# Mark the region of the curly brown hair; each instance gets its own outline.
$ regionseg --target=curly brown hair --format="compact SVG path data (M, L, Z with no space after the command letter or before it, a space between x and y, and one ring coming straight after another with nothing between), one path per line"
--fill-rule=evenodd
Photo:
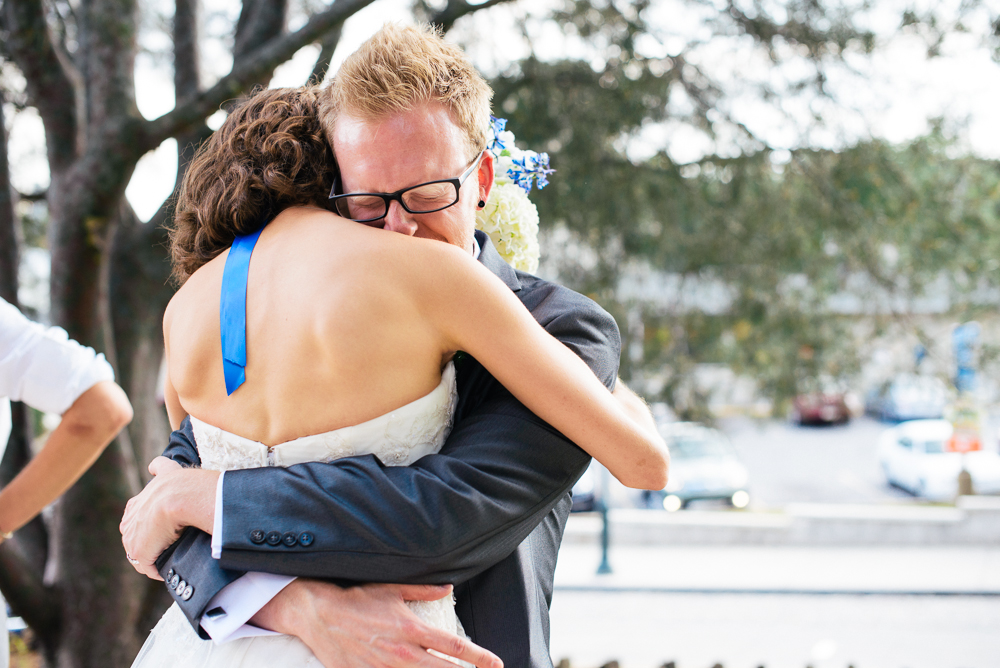
M193 272L231 246L236 236L253 233L289 206L310 204L325 207L336 171L333 153L326 141L318 117L318 87L264 89L256 92L230 112L222 126L200 147L187 170L180 191L170 238L173 275L182 284Z

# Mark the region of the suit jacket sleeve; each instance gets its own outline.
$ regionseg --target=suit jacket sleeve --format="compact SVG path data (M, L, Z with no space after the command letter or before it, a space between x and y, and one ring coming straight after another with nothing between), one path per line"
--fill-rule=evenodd
M348 458L329 463L306 463L284 468L263 468L227 472L224 481L223 551L221 560L212 560L207 536L178 556L163 559L161 575L170 569L200 579L192 585L208 588L200 610L192 602L178 601L195 627L209 598L233 579L231 574L251 570L352 582L460 583L508 556L570 489L591 460L588 455L529 411L471 358L460 375L460 398L455 427L442 450L407 467L385 467L373 456ZM621 342L613 318L592 302L572 293L576 299L570 308L548 309L556 314L542 325L584 359L609 388L615 383ZM270 533L293 534L300 539L292 545L260 539Z
M242 572L224 569L211 555L211 535L189 526L182 534L180 539L172 545L157 559L156 566L170 594L178 604L193 627L203 638L209 639L200 626L200 620L206 609L208 603L216 593L240 577ZM178 430L173 432L163 455L186 467L201 466L201 461L197 449L190 419L186 417ZM189 594L185 593L189 584L191 588Z
M171 434L168 445L162 456L170 458L185 467L196 467L201 465L200 457L195 442L192 425L189 417L185 417L179 429Z

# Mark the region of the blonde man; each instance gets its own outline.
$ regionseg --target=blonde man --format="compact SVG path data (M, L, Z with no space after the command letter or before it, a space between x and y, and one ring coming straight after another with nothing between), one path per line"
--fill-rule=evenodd
M173 435L169 449L151 468L172 477L142 502L147 517L136 524L161 535L192 524L192 515L213 507L214 536L190 530L156 564L168 582L183 578L186 587L171 589L193 627L219 640L259 632L259 627L299 636L326 666L439 666L430 649L483 667L508 666L549 668L548 613L556 555L570 505L570 489L590 461L587 455L524 408L471 357L458 364L459 401L452 433L442 450L407 467L385 468L371 456L324 463L226 472L212 489L172 467L199 463L189 421ZM461 52L432 29L387 25L346 61L325 94L323 123L341 168L331 196L342 216L399 233L440 240L471 252L510 287L544 327L580 355L609 387L615 384L621 342L613 319L589 299L506 265L485 235L475 232L475 212L488 198L493 181L493 161L485 149L491 90ZM473 642L429 628L406 610L403 599L441 597L449 590L419 584L454 584L458 614ZM323 551L289 550L265 537L293 523L308 526L307 535L322 537ZM431 183L453 185L456 201L443 209L421 212L419 192ZM620 386L615 396L648 417L639 401ZM343 588L308 577L347 583L400 583Z

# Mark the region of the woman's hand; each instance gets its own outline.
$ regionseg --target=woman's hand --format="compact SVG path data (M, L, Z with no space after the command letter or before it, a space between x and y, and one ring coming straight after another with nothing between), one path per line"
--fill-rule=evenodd
M128 502L120 527L126 557L137 571L153 579L162 580L155 567L155 561L163 551L176 541L185 526L193 526L212 534L214 519L215 493L219 472L183 467L167 458L157 456L149 466L149 471L154 477L142 492Z

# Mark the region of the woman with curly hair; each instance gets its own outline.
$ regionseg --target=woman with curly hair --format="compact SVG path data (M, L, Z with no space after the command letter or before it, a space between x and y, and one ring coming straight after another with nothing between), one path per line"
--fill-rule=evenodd
M315 88L263 90L245 101L199 151L184 178L172 238L173 271L182 284L163 318L167 365L166 404L173 428L190 415L203 468L212 471L330 460L351 455L374 454L387 466L406 465L440 448L449 431L456 398L453 358L459 349L475 357L526 406L600 461L626 485L659 489L664 485L668 458L660 436L626 412L582 360L540 327L508 287L467 253L449 244L392 233L348 220L325 210L335 163L317 118ZM136 666L217 666L320 665L305 645L289 635L246 638L219 645L199 639L175 605L157 625L136 661ZM451 600L412 603L416 614L436 627L462 634ZM483 158L481 153L470 165L446 206L477 193L460 190L460 184ZM477 317L469 317L467 304L478 303ZM434 208L429 198L422 210Z

